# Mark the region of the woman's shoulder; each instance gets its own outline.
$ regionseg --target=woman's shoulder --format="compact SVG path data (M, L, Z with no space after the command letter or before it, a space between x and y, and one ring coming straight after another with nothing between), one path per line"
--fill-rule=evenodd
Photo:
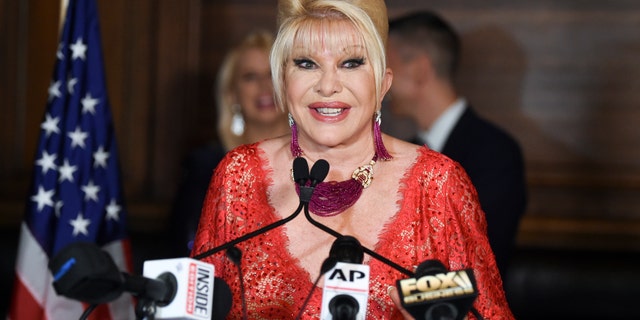
M405 172L408 176L421 177L431 177L441 175L451 176L454 175L458 175L464 172L460 164L447 156L426 146L421 146L410 144L411 146L410 156L403 156L408 162L403 164L406 168Z
M385 145L389 145L392 155L397 161L399 166L403 166L412 169L416 169L435 168L439 167L444 168L449 168L456 165L455 161L443 154L431 149L424 145L418 145L395 138L391 137L385 140Z
M277 157L282 154L286 144L281 138L273 138L249 144L241 145L234 148L227 153L221 163L222 166L236 170L242 170L259 168L268 167L277 162Z

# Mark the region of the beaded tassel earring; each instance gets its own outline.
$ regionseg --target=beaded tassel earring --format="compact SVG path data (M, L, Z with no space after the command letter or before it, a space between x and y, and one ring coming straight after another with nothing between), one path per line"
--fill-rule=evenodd
M374 133L375 153L376 153L377 159L381 159L386 161L392 159L392 156L388 152L385 147L381 135L381 131L380 127L381 123L381 111L379 110L375 112L374 117L373 129Z
M290 146L291 152L294 157L298 157L302 155L302 151L299 145L297 133L297 127L295 122L291 114L289 112L288 117L288 122L291 129L291 141Z
M245 123L241 112L241 108L239 104L236 104L232 105L232 110L233 114L231 124L231 129L232 133L236 136L241 136L244 132Z

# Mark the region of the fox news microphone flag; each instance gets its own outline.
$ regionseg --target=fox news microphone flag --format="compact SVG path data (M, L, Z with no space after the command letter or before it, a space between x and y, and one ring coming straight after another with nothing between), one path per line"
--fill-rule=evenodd
M56 295L52 285L53 277L47 267L50 258L70 243L81 241L95 243L109 253L122 271L132 272L131 250L126 228L126 211L123 203L116 143L106 88L97 8L94 0L69 0L61 36L57 51L54 72L48 91L48 99L41 127L41 135L36 153L32 184L27 195L26 213L21 228L12 301L9 316L13 320L36 319L78 319L87 307L80 302ZM134 301L130 294L124 294L108 305L102 305L92 312L91 319L135 319Z

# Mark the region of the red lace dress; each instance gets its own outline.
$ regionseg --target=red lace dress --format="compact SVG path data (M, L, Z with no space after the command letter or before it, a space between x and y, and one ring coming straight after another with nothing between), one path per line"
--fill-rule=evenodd
M491 250L485 234L486 224L475 190L463 169L457 163L423 146L414 165L405 174L399 191L403 196L398 214L384 227L374 251L409 270L428 259L438 259L451 270L472 268L477 282L479 295L473 306L488 320L513 319L502 290L502 282ZM192 255L201 253L280 219L268 201L267 189L272 182L269 169L263 158L257 144L239 147L228 154L216 170L205 201ZM309 274L287 250L288 239L281 226L236 246L243 252L241 265L244 276L245 294L249 319L294 319L314 284ZM370 290L366 319L403 319L388 295L388 287L406 276L374 259L370 259ZM222 252L204 259L215 265L216 276L222 277L231 287L234 302L227 319L242 319L241 293L237 268ZM315 288L302 319L319 319L322 297L322 288ZM470 312L469 319L476 319Z

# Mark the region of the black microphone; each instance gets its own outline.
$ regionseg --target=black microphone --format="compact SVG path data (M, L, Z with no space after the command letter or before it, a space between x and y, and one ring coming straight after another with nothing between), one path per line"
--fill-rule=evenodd
M292 220L301 212L305 205L310 199L315 185L311 186L305 186L310 179L309 174L308 164L305 158L300 157L296 157L293 162L293 167L292 169L294 182L298 185L301 190L300 195L300 202L298 208L289 216L252 232L248 233L233 240L196 255L192 258L199 260L201 260L220 251L228 249L240 243L267 232Z
M211 319L224 319L229 312L231 308L232 304L232 293L230 288L228 284L223 279L219 277L215 277L214 280L213 302L212 307L212 315Z
M87 242L76 242L65 247L50 260L48 267L53 275L53 287L57 294L93 305L85 311L81 318L85 318L93 310L92 306L113 301L125 292L129 292L140 299L153 305L163 306L169 304L175 297L178 285L175 276L169 273L163 273L154 279L131 275L120 271L109 254L98 247L95 243Z
M478 294L473 269L467 269L455 271L447 271L443 264L437 260L427 260L418 266L413 278L398 280L396 283L402 306L417 320L462 320L471 309L478 319L482 319L479 314L472 306Z

